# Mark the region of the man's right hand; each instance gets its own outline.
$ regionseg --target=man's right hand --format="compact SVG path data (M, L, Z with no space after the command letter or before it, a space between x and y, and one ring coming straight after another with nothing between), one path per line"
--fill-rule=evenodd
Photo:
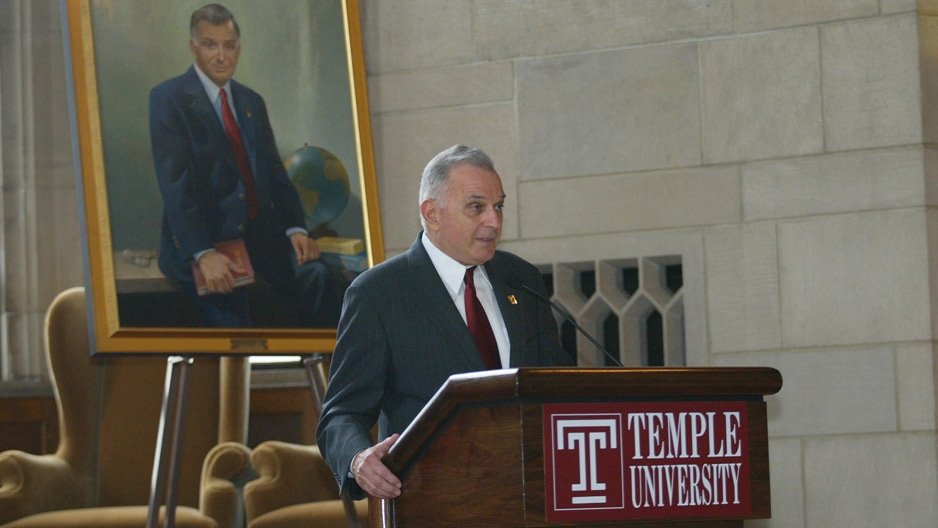
M202 273L206 280L206 284L211 293L220 293L227 294L232 292L235 286L235 282L232 272L241 273L245 270L225 255L217 251L209 251L201 256L198 261L198 264Z
M360 487L371 496L381 499L392 499L398 497L401 493L401 481L385 466L381 460L387 453L400 436L395 434L376 445L360 452L354 457L351 467L352 474Z

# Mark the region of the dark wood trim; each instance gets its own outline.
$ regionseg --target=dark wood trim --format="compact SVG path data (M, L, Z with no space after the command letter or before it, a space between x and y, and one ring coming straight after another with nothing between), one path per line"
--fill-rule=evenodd
M56 450L58 443L58 425L57 408L54 398L50 395L44 396L35 396L0 398L0 452L13 449L35 454L45 454L52 453Z

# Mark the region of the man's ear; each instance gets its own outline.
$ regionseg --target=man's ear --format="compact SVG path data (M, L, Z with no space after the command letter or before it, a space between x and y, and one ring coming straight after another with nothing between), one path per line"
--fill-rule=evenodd
M420 204L420 212L426 226L426 229L436 232L439 227L439 220L440 212L436 202L430 199L427 199Z

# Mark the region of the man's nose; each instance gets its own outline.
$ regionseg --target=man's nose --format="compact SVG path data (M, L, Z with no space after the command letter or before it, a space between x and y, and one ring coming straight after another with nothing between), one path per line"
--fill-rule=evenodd
M492 208L487 210L484 219L486 225L496 228L500 227L503 221L503 217L502 212L494 208Z

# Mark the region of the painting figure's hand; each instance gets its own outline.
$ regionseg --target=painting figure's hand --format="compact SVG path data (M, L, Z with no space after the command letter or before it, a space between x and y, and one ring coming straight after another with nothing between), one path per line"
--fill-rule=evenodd
M227 294L233 291L235 284L233 273L243 273L244 269L225 255L217 251L211 251L204 254L199 258L198 265L205 279L210 292L217 293Z
M297 232L290 235L290 239L297 257L298 264L301 264L318 259L321 253L318 244L311 238L307 235L301 232Z

